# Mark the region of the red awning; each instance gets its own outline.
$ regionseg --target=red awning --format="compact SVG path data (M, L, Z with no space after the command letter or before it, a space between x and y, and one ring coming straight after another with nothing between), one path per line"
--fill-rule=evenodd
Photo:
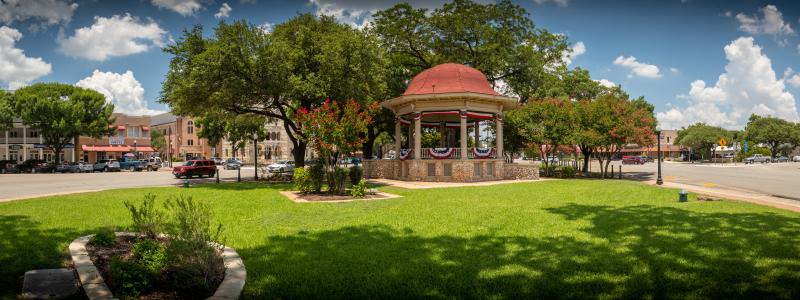
M124 130L127 128L123 125L118 125L117 128L117 130Z
M130 146L96 146L82 145L81 148L83 151L100 152L128 152L132 149L131 148Z
M144 131L148 131L151 129L147 126L142 126L142 130Z
M152 147L148 146L138 146L137 148L136 146L136 151L139 152L156 152ZM131 150L133 150L132 147Z

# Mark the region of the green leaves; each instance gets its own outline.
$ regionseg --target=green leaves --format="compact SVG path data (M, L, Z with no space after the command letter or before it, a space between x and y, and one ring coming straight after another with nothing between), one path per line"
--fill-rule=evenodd
M756 115L751 115L748 123L745 129L745 133L746 139L754 143L762 143L768 145L772 153L773 157L778 155L779 149L783 144L791 144L796 145L800 144L800 125L778 118L769 116L763 117Z
M54 150L57 157L66 144L79 136L88 136L96 138L109 135L114 131L108 127L114 123L112 115L114 106L106 101L104 95L96 91L59 83L39 83L16 90L11 100L23 123L40 132L43 138L43 143Z
M11 100L12 94L9 93L3 90L0 90L0 131L3 131L9 129L13 126L13 120L16 115L12 105Z

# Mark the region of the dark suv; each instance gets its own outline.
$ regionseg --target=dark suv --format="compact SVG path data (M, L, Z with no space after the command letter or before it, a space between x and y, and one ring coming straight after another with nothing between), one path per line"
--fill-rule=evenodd
M16 173L18 172L17 161L13 160L0 160L0 173Z
M185 177L186 178L190 178L194 176L203 177L204 175L210 177L214 176L217 170L216 164L211 160L189 160L182 165L174 167L172 173L177 178Z
M55 169L54 165L50 164L43 160L37 159L28 159L18 166L19 172L30 173L52 173Z

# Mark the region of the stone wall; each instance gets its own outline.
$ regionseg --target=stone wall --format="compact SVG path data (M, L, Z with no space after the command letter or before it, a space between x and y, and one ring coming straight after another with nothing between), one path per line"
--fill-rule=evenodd
M522 180L539 179L539 166L532 164L505 164L504 169L504 179L518 180Z
M363 160L363 165L364 177L369 179L372 178L380 178L395 179L397 176L395 172L398 171L399 166L399 162L395 160Z

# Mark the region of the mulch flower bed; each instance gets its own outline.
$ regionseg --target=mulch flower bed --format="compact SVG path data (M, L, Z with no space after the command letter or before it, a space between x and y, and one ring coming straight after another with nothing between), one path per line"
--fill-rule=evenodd
M119 258L125 260L131 259L133 255L133 245L138 241L146 239L142 237L128 236L117 236L114 244L110 246L102 246L92 245L91 243L87 244L86 249L91 259L101 276L108 282L114 280L110 275L110 267L112 258ZM167 282L157 281L152 283L149 289L138 296L138 299L156 300L163 299L182 299L178 292ZM192 295L193 299L195 297L202 299L209 297L213 293ZM156 241L163 246L167 243L167 238L158 238ZM168 278L170 274L162 274L161 278ZM112 287L112 292L117 293ZM218 281L215 285L219 285Z
M348 195L321 194L314 194L308 193L298 195L303 199L309 201L331 201L342 200L361 199L363 200L390 198L387 196L379 194L367 195L362 198L353 198L352 196Z

